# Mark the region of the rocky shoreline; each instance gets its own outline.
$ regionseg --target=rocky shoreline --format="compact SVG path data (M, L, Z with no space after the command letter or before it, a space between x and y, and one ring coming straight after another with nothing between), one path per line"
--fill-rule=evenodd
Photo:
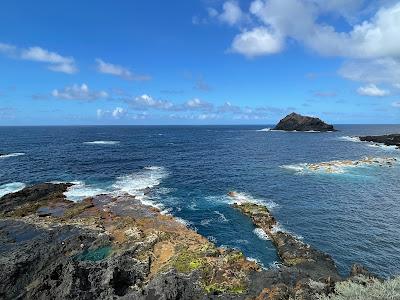
M0 200L0 299L197 299L288 299L295 296L299 299L314 299L319 295L326 295L334 290L335 282L342 280L331 257L309 246L290 234L275 229L278 223L266 207L249 203L232 205L253 220L254 225L264 230L276 247L283 264L281 268L265 270L236 250L216 247L213 243L177 221L171 216L161 214L159 210L145 205L130 195L101 195L85 199L77 203L66 200L64 193L72 184L57 184L45 183L28 187L18 192L3 196ZM371 276L361 267L353 267L352 277L361 274Z
M378 144L382 144L388 146L396 146L399 150L400 148L400 134L388 134L390 135L370 136L359 136L358 138L360 141L377 143Z

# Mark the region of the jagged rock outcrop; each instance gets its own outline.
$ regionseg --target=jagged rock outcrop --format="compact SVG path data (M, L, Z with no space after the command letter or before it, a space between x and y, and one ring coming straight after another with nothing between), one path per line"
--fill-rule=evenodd
M277 222L268 209L264 206L252 203L236 203L232 206L242 211L241 212L250 217L256 227L261 228L268 236L276 247L278 254L281 259L283 264L306 274L313 280L331 280L336 281L341 279L333 260L329 255L318 250L305 243L289 233L277 229Z
M400 134L390 134L390 135L370 136L362 136L358 137L360 141L371 142L376 143L383 144L387 146L398 146L396 147L400 149Z
M293 112L282 119L279 122L275 127L274 130L293 131L316 131L323 132L332 131L336 131L333 126L328 124L324 122L320 119L315 117L303 116L299 114Z

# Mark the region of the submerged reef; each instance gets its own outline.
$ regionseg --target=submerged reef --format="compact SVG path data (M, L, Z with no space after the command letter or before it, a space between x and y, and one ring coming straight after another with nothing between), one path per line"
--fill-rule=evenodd
M283 165L282 168L295 171L299 173L309 172L330 173L336 174L345 173L346 169L358 167L378 166L379 167L391 167L399 162L397 158L393 157L385 157L381 158L377 157L367 157L357 160L336 160L327 162L311 163L304 163L293 165Z
M156 208L144 205L136 198L127 194L118 196L105 194L87 198L80 202L67 201L64 194L71 185L46 183L32 186L0 198L0 299L305 299L318 299L334 293L336 284L363 276L368 282L377 279L360 266L354 266L349 277L345 280L338 274L334 262L330 256L301 241L289 233L280 231L277 222L269 210L263 205L242 202L233 206L252 219L255 226L264 230L275 246L282 261L282 267L266 270L236 250L216 247L213 243L168 215L164 215Z
M319 132L336 131L333 126L328 124L324 122L318 118L306 116L301 115L293 112L282 119L279 122L275 127L274 130L293 131L315 131Z

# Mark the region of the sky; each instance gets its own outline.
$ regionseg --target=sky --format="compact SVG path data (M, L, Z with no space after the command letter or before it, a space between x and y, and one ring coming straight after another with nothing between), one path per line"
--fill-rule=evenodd
M52 0L1 0L0 5L0 125L98 125L273 124L289 113L295 112L318 117L332 124L400 124L400 1L386 0L175 0L118 1L104 0L93 1Z

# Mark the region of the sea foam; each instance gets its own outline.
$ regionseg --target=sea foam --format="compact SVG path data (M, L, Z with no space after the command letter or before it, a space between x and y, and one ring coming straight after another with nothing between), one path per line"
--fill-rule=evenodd
M24 183L18 182L13 182L11 183L0 185L0 197L2 197L7 194L12 193L14 193L25 188L26 185Z
M336 160L327 162L311 163L301 163L297 164L285 165L279 166L282 168L287 170L292 171L299 175L316 173L323 174L342 174L347 172L351 169L355 168L370 167L368 166L378 167L388 166L390 167L398 164L399 160L394 157L367 157L357 160Z
M255 131L262 132L267 132L271 131L271 128L264 128L262 129L257 130Z
M84 144L91 145L115 145L121 143L118 141L106 141L100 140L102 141L96 141L84 142Z
M355 136L342 136L337 138L339 139L339 140L351 142L357 142L357 143L361 142L359 138Z
M64 192L66 199L71 201L78 202L88 197L92 197L105 193L109 192L108 191L94 186L86 185L84 182L80 181L74 181L72 186L68 188L66 192Z
M145 167L144 166L143 170L127 175L118 177L116 181L112 186L113 190L118 192L127 193L139 199L144 199L146 195L146 188L152 188L159 185L164 178L168 176L168 172L163 167L153 166Z
M238 203L239 204L248 203L252 203L261 205L265 205L267 208L272 209L278 206L279 205L272 201L267 201L263 199L255 198L251 195L247 193L233 191L235 192L230 192L230 194L225 196L227 197L226 198L230 204Z
M269 237L268 236L263 229L259 228L255 228L253 231L254 234L258 236L257 237L263 240L269 240Z
M3 159L12 157L16 157L25 155L25 153L12 153L8 154L0 155L0 159Z

